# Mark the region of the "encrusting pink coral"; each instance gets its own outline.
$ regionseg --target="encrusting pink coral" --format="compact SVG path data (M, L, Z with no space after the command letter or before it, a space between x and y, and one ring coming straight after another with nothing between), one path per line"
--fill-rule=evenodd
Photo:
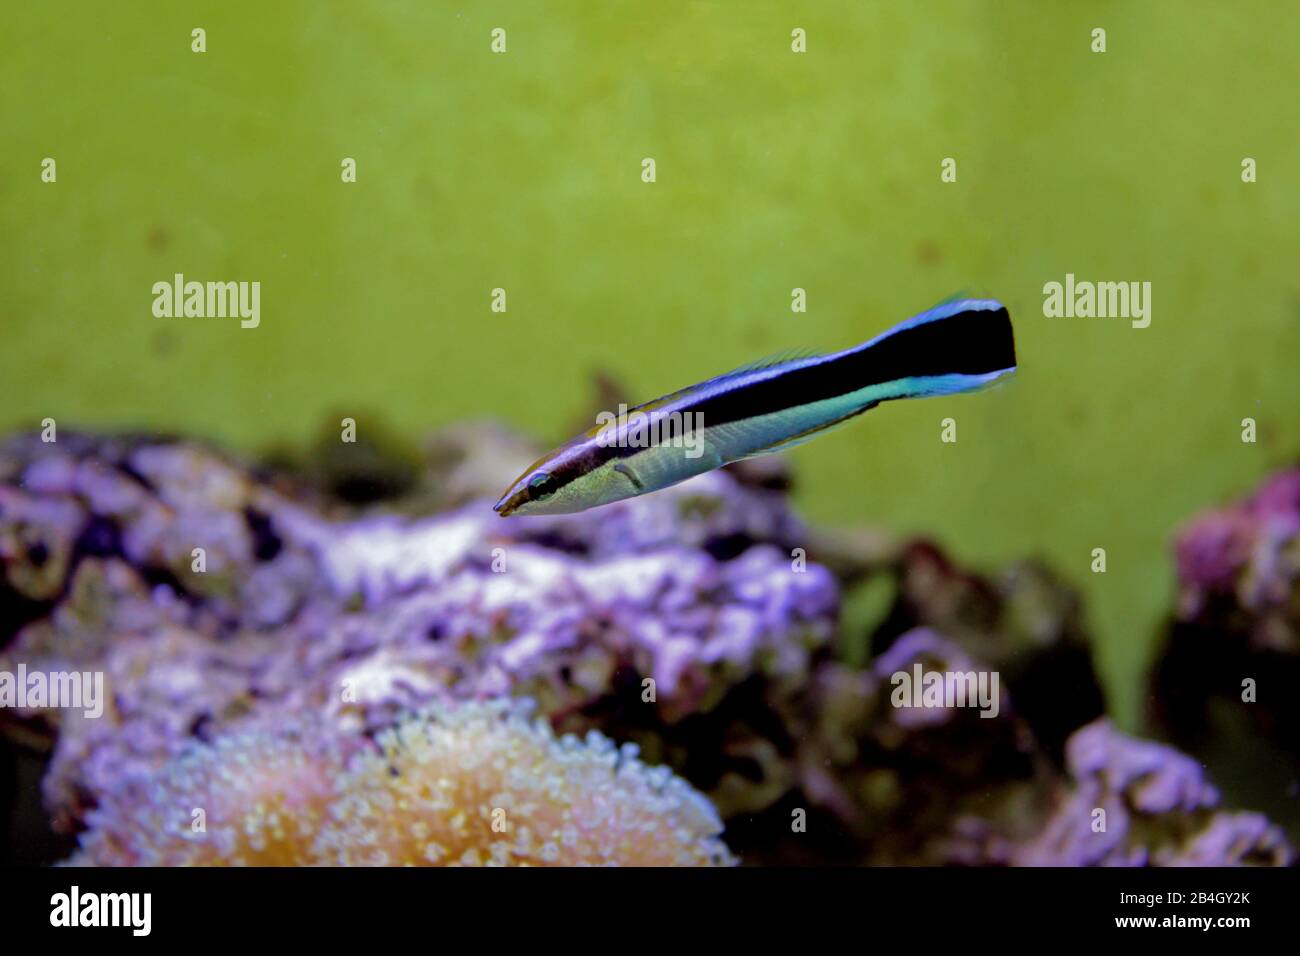
M620 748L593 731L583 742L572 736L557 738L544 720L530 721L520 702L495 701L437 708L407 719L382 735L378 747L332 730L298 729L238 734L195 749L167 766L145 792L113 794L87 818L91 826L72 865L727 865L736 862L718 837L723 828L711 803L666 768L650 768L638 761L633 747ZM197 811L202 811L204 826L196 833Z

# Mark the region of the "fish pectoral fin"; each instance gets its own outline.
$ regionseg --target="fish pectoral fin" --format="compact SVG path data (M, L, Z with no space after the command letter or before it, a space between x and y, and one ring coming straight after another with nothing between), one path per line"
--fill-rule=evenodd
M632 484L638 493L644 492L644 485L631 468L623 463L618 463L613 466L613 470L627 478Z

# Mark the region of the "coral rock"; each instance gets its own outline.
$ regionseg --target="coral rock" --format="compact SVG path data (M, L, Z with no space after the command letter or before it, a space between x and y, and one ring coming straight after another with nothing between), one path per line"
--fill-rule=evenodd
M1290 865L1295 855L1280 829L1258 814L1220 811L1220 794L1195 760L1164 745L1133 739L1120 733L1105 719L1079 730L1068 743L1068 763L1073 785L1041 833L1015 852L1015 862L1024 865L1158 865Z

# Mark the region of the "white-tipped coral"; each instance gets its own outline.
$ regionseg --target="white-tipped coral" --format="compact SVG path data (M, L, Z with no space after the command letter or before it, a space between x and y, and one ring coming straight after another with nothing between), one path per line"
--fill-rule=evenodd
M127 866L239 865L302 865L317 862L312 848L338 796L338 785L346 766L347 740L304 725L271 733L255 731L230 734L209 745L196 745L166 765L152 781L111 793L87 817L89 831L81 839L81 851L68 862L74 865Z
M405 720L381 737L378 748L328 729L242 733L194 750L170 764L146 790L112 795L88 817L91 827L73 864L94 865L724 865L736 862L718 837L723 827L709 802L666 768L649 768L638 760L632 747L619 748L593 731L585 740L555 736L545 721L530 722L520 704L500 701L439 708ZM195 832L196 809L203 811L204 827Z
M334 809L333 820L317 844L327 862L342 864L594 865L607 864L658 866L720 865L735 862L717 836L723 828L711 803L664 767L649 768L636 758L633 746L619 747L593 731L582 741L570 735L557 739L545 721L529 721L519 706L503 701L441 709L402 724L381 736L382 755L369 753L354 763L353 784Z

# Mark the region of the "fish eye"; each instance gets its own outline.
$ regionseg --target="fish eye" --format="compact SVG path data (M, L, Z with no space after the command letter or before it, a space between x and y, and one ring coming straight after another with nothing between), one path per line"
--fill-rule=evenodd
M531 501L544 501L553 496L556 490L556 482L550 474L543 472L537 472L530 480L528 484Z

